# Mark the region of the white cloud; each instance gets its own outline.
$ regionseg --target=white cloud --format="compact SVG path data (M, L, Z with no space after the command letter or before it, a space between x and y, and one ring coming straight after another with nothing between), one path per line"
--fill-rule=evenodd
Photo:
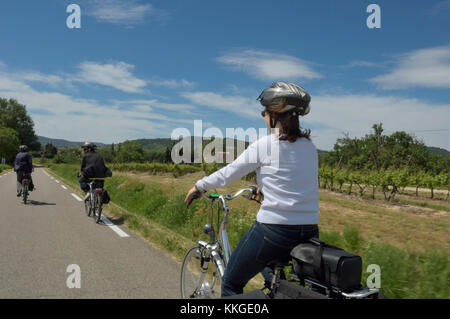
M87 13L101 21L115 24L134 25L144 22L147 17L155 11L152 5L145 3L140 3L139 1L129 0L128 1L122 0L94 0L87 3Z
M309 63L295 57L283 54L279 54L262 51L252 50L248 50L241 52L237 52L224 55L215 59L219 62L232 67L233 69L245 72L257 79L264 80L282 80L305 79L313 79L322 77L321 75L312 69Z
M127 139L170 136L171 130L182 125L188 127L192 125L194 120L187 117L171 116L158 113L146 103L139 103L137 99L135 104L129 107L121 108L104 104L96 100L78 98L56 92L37 91L25 82L14 80L10 74L0 73L0 96L6 98L13 98L26 105L34 120L36 132L40 135L71 140L94 140L107 143L123 141Z
M62 77L55 75L49 74L45 74L38 72L33 71L31 72L25 72L17 73L13 76L17 79L29 82L40 82L45 83L51 85L56 85L61 83L65 81Z
M257 102L247 97L239 96L224 96L220 94L212 92L188 92L181 95L191 102L191 103L211 108L219 109L228 112L232 112L241 116L253 118L260 115L261 105Z
M80 70L76 80L80 82L100 84L100 85L109 86L127 93L140 93L147 84L144 80L138 78L133 75L134 65L128 64L124 62L119 62L106 64L102 64L97 62L84 62L79 65Z
M450 132L419 132L423 130L432 130L448 128L448 120L450 116L450 104L432 104L413 98L407 98L391 96L363 95L321 95L323 96L312 96L311 113L300 120L307 126L312 125L319 127L312 132L316 145L322 149L332 149L337 137L343 137L342 132L349 132L351 136L363 136L372 131L372 125L381 122L387 134L397 131L405 131L413 133L418 137L423 139L426 145L443 147L450 150Z
M402 56L399 60L398 64L393 71L387 74L378 76L369 81L377 84L383 89L403 89L416 87L437 88L450 88L450 46L443 46L434 48L422 49L413 51Z
M192 111L196 110L196 107L192 105L179 103L168 103L162 102L156 99L144 100L146 99L138 99L134 100L127 100L123 101L119 100L113 100L112 103L117 106L121 106L125 105L127 108L130 107L143 110L162 109L166 111L188 114L193 114Z
M379 65L379 64L373 62L365 61L353 61L347 64L342 66L342 68L346 68L361 67L375 67Z
M158 86L162 86L170 88L190 88L196 85L195 83L184 79L180 80L149 80L148 83L154 85Z

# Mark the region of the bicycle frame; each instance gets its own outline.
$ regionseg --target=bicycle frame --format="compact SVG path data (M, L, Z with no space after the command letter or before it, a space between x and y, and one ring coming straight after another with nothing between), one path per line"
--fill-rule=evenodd
M95 182L99 180L106 180L103 178L89 178L90 182L88 183L90 196L89 197L89 205L94 218L95 218L96 211L100 208L102 204L100 202L100 207L96 207L97 203L97 197L102 195L103 190L103 186L100 190L100 191L96 188L94 188ZM98 217L97 222L99 222L100 218L101 217Z
M219 271L220 277L223 277L227 265L231 255L231 249L226 228L228 221L229 207L226 201L236 198L245 192L255 193L253 187L242 189L232 196L231 194L214 196L210 195L205 195L206 198L211 201L210 226L211 224L212 232L206 233L210 235L210 242L202 241L198 241L198 245L206 249L211 252L211 256ZM223 218L218 230L218 237L216 241L214 229L212 226L213 210L213 205L217 199L222 206ZM251 199L251 195L244 195L247 199Z

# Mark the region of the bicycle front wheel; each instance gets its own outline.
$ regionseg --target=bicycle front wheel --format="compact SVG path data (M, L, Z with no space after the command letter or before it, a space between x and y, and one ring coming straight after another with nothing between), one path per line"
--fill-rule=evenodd
M220 298L221 294L221 280L219 272L211 257L206 257L206 249L200 246L196 245L189 250L186 255L183 262L181 272L181 296L183 299L202 298Z

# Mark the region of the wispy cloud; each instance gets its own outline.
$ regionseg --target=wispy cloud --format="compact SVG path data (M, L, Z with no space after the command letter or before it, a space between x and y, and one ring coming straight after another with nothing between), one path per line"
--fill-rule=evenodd
M148 80L148 83L152 85L158 86L162 86L170 88L190 88L195 86L196 84L197 83L193 82L183 79L179 80Z
M111 87L129 93L141 93L147 84L144 80L138 78L132 74L132 72L136 66L122 62L118 62L103 64L96 62L84 62L79 65L80 71L76 78L76 81L87 83L93 83Z
M26 81L31 82L38 82L45 83L50 85L54 85L59 84L65 80L60 76L51 74L44 74L40 72L30 71L32 72L22 72L15 74L15 78Z
M441 1L435 4L429 11L430 14L434 16L443 16L448 18L450 15L450 0L441 0Z
M237 114L241 116L253 118L259 116L261 108L260 104L254 100L247 97L239 96L225 96L217 93L211 92L187 92L182 94L182 96L187 99L193 104L211 108L219 109L223 111L230 112Z
M347 64L342 66L342 68L346 68L361 67L375 67L379 66L379 64L374 62L364 61L353 61Z
M417 132L416 136L423 138L427 145L444 147L450 150L450 139L448 134L424 133L419 131L448 128L448 120L450 116L450 104L436 104L413 98L406 98L402 97L358 94L318 95L312 97L310 114L301 119L302 122L322 128L318 130L313 130L314 140L319 146L325 149L332 149L337 137L341 137L343 132L349 132L351 136L363 136L371 131L372 124L381 122L386 131L397 131L402 130L412 132Z
M191 112L197 109L195 106L189 104L175 103L168 103L162 102L156 99L137 99L133 100L125 100L127 101L114 100L111 102L115 105L119 107L124 106L127 108L133 108L139 110L147 110L149 111L155 109L159 109L173 112L189 114L194 114Z
M235 52L218 57L216 60L217 61L231 67L232 69L245 72L257 79L264 80L278 80L313 79L322 77L319 73L313 70L310 63L289 55L273 53L264 51L250 50L246 50L242 52Z
M149 3L145 3L139 0L92 0L86 3L86 5L88 14L103 22L131 26L137 25L148 21L153 18L162 19L167 18L167 12L157 9Z
M410 52L401 56L396 67L388 74L377 76L369 81L377 84L383 89L403 89L416 87L439 88L450 88L450 46L444 46L432 48L422 49Z
M38 90L32 87L33 82L15 79L13 74L0 72L0 96L6 98L14 98L26 105L35 123L36 132L40 135L77 140L95 140L103 142L121 141L128 139L151 137L163 137L170 136L171 130L181 125L189 127L195 118L184 112L182 116L173 116L167 111L171 109L174 113L181 114L181 108L187 109L195 107L186 105L165 103L155 100L134 100L129 103L106 103L93 99L85 99L58 92L54 90Z

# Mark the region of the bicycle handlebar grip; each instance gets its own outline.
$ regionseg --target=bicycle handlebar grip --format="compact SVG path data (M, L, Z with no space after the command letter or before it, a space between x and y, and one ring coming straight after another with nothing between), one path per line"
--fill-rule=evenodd
M252 195L255 195L256 197L257 193L257 187L253 186L248 187L252 190Z
M201 194L198 190L197 192L194 193L190 201L187 206L189 207L192 203L195 200L199 198L200 198Z

